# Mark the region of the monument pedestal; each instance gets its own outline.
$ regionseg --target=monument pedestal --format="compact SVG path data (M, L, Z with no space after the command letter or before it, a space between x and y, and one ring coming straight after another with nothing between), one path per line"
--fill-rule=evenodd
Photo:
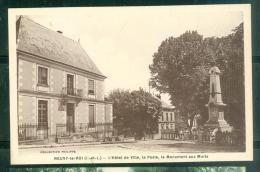
M226 105L226 104L223 103L222 98L220 83L220 76L219 78L220 71L217 66L213 66L209 71L210 77L210 91L209 102L205 105L208 107L209 119L204 125L204 129L205 128L212 130L216 129L217 128L222 132L231 132L233 128L228 124L224 118L224 109Z
M216 128L217 128L222 132L231 132L233 129L233 127L228 124L225 120L220 120L215 122L209 121L208 121L204 124L204 128L208 129L213 130Z

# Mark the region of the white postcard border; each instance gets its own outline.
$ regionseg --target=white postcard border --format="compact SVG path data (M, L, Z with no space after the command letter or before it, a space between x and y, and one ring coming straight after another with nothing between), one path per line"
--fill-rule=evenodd
M11 159L11 165L26 164L52 164L85 163L148 163L171 162L188 162L233 161L249 161L253 160L253 129L252 88L252 73L251 26L251 6L248 4L244 4L240 5L210 5L188 6L180 6L142 7L128 7L131 8L172 8L180 10L191 10L194 8L202 8L200 9L210 8L210 10L231 11L242 11L244 18L244 49L245 54L244 58L245 72L245 92L246 128L246 151L237 153L162 153L151 153L144 151L145 153L141 155L137 155L131 152L113 152L113 156L122 156L122 159L117 160L107 158L111 155L103 155L106 159L91 159L91 157L97 157L103 153L96 150L86 155L81 153L73 154L72 153L66 154L59 154L59 156L66 156L70 157L78 156L82 156L83 160L74 159L60 160L54 160L55 154L46 154L36 153L32 155L29 154L25 156L19 156L18 145L18 137L17 130L18 132L17 98L17 68L16 45L16 28L15 23L17 15L28 15L57 14L62 10L67 10L69 14L81 9L83 8L46 8L16 9L8 9L8 16L9 38L9 72L10 94L10 125ZM85 7L93 10L96 8L128 8L126 7ZM158 156L159 159L148 158L148 156ZM141 159L130 158L135 155L141 157ZM172 158L162 158L162 156L166 157L168 154ZM199 154L204 158L197 158ZM74 150L71 146L70 150Z

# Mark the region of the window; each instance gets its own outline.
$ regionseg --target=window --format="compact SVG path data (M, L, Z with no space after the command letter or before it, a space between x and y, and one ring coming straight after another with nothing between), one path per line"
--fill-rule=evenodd
M38 128L43 129L47 129L48 127L48 101L44 100L38 100Z
M171 121L173 121L173 113L171 113Z
M95 115L94 117L95 114L94 109L95 111L94 105L89 105L89 127L94 127L95 125Z
M168 121L168 113L166 113L166 121Z
M38 67L38 84L43 85L48 85L48 68L43 67L39 66Z
M161 129L164 129L164 124L162 124L161 127Z
M88 94L94 95L95 94L94 85L94 80L90 80L89 78L88 83Z
M72 95L74 95L74 76L70 74L67 74L67 94Z
M165 120L164 119L163 116L164 118L163 114L161 117L161 121Z

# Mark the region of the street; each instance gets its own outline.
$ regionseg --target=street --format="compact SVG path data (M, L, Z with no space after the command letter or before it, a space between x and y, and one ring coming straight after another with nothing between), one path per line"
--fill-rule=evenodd
M144 141L140 141L133 143L127 143L105 144L88 145L86 144L76 144L72 146L70 145L60 145L62 146L56 145L52 147L40 147L33 148L19 149L19 153L24 154L32 154L41 152L42 153L73 153L94 152L96 153L99 152L103 154L109 154L115 152L125 152L125 151L133 153L142 153L146 152L153 153L158 152L177 153L192 153L196 152L199 153L228 152L244 152L243 147L229 146L217 146L213 144L205 144L197 143L189 141L185 141L163 140L148 140Z

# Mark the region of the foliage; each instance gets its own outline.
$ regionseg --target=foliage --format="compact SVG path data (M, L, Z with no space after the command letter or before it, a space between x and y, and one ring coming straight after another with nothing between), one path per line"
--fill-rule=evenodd
M244 70L243 29L243 24L240 24L230 35L220 38L212 37L206 38L194 31L188 31L176 38L170 37L163 41L153 56L153 63L149 66L151 73L151 86L162 93L169 93L171 97L172 102L186 119L190 118L192 120L196 114L200 113L202 117L202 121L206 121L208 117L208 113L205 104L207 104L209 95L209 77L208 72L213 62L221 69L221 78L222 94L223 100L227 105L225 116L228 121L235 127L243 127L245 111L244 106Z
M244 168L240 167L130 167L132 168L128 171L131 172L243 172L245 171Z
M222 39L225 39L225 41L223 44L223 56L218 60L221 62L226 61L226 65L222 65L223 73L222 78L222 82L227 84L222 84L223 95L223 101L228 104L226 111L225 116L227 120L231 122L232 125L237 126L244 128L245 124L245 94L244 87L245 89L244 80L244 51L243 44L244 46L243 37L243 24L241 24L234 29L234 33Z
M243 172L245 171L243 167L130 167L129 172ZM57 168L12 168L8 171L13 172L103 172L103 168L89 167L80 167L68 168L70 167L64 168L59 167Z
M161 102L156 98L149 93L140 88L140 89L131 92L127 90L122 90L118 89L114 90L109 94L108 99L109 101L113 102L113 114L114 118L113 122L119 134L123 134L127 135L129 133L135 134L138 138L144 135L144 133L150 134L157 131L157 123L158 117L161 113Z

